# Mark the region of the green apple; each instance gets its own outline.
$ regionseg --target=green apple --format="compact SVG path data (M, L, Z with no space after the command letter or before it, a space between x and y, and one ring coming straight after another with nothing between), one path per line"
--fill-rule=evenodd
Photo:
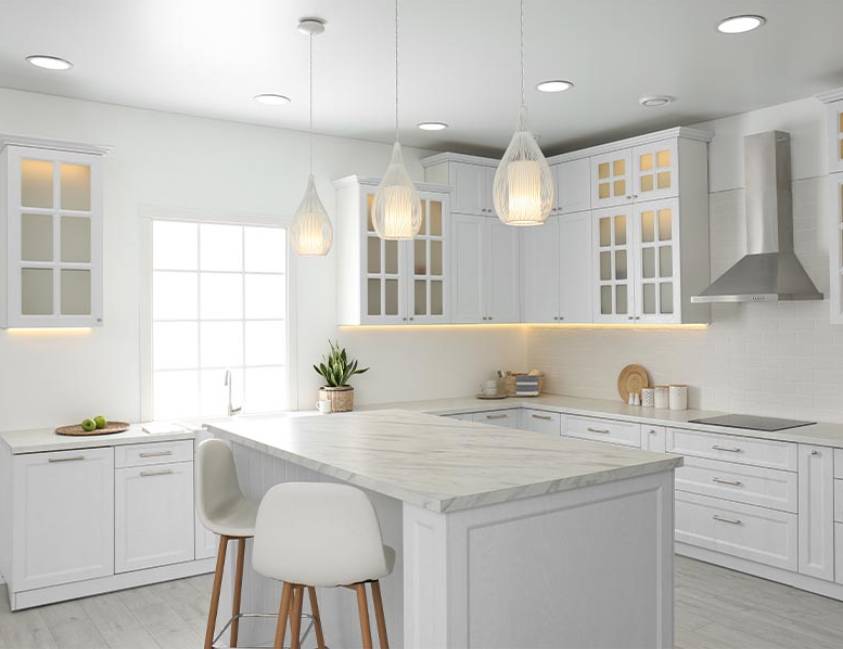
M94 417L93 421L95 422L97 430L98 429L102 429L106 427L107 421L105 417L101 415Z
M85 432L90 432L96 429L97 425L95 421L91 419L86 419L80 424Z

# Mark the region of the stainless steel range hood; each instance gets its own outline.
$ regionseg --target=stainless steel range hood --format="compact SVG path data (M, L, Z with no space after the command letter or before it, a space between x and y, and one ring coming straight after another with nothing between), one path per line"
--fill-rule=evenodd
M823 296L817 289L794 253L790 150L790 137L787 132L771 131L745 137L745 158L747 254L699 295L691 298L694 303L729 302L751 302L793 300L822 300Z

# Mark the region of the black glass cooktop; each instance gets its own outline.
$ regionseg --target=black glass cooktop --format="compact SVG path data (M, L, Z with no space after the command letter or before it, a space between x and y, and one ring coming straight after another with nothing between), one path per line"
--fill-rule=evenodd
M690 423L695 423L772 432L814 424L815 422L764 417L748 415L730 414L706 418L690 420Z

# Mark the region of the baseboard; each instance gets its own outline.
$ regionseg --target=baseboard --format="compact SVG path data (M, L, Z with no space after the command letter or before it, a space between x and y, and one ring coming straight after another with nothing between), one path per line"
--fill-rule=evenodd
M782 569L773 567L680 542L675 542L674 547L675 553L684 556L752 575L838 600L843 601L843 584L831 582Z
M216 558L212 557L204 559L112 575L110 576L24 591L15 592L9 591L10 607L12 611L109 592L212 572L214 571Z

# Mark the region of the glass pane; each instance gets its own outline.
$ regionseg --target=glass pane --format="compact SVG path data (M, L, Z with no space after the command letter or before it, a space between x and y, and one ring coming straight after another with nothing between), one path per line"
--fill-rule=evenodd
M626 194L626 189L625 180L616 180L613 184L613 188L614 196L622 196Z
M640 178L640 191L645 192L653 190L653 175L645 175Z
M198 274L190 272L177 272L155 271L153 275L153 320L195 319L198 317Z
M198 269L198 224L192 223L169 221L154 221L153 226L153 269L194 270Z
M254 321L245 323L245 365L270 365L286 363L286 330L284 321Z
M669 189L671 185L671 171L665 171L657 173L657 185L659 189Z
M243 317L243 282L242 275L231 273L201 273L199 277L200 289L200 318L205 319L235 319Z
M650 171L653 167L653 153L646 153L639 156L639 171Z
M424 280L414 280L414 315L427 315L427 282Z
M602 251L600 254L600 279L603 281L609 281L612 279L611 264L611 252L607 251Z
M244 310L246 319L281 319L285 318L286 302L286 284L284 275L259 275L245 274L245 306Z
M615 280L627 280L627 254L625 250L620 250L615 252Z
M642 248L642 277L647 278L655 278L655 255L654 248L650 247Z
M433 236L442 236L442 202L432 200L429 202L430 210L430 234Z
M673 286L672 282L665 282L660 284L660 312L663 314L673 314Z
M53 208L53 163L48 161L34 160L21 160L21 205L25 207Z
M427 265L426 240L422 239L416 239L413 241L414 247L414 273L418 275L422 275L427 273Z
M669 167L671 164L671 150L659 150L657 153L657 166L661 168Z
M374 194L367 194L367 232L375 232L373 224L372 217L374 198Z
M207 224L201 224L199 233L200 247L200 270L228 271L241 271L243 267L243 230L242 226Z
M199 373L195 370L190 371L173 371L155 372L153 380L154 390L154 419L167 419L181 416L197 414L199 407ZM227 405L227 392L225 400L223 406Z
M599 219L600 243L599 242L600 247L606 247L611 246L611 217L604 217Z
M605 179L609 177L610 173L610 166L608 162L598 163L598 179Z
M398 241L394 240L386 240L384 243L384 253L385 259L384 272L390 274L398 274Z
M598 195L600 199L606 199L610 197L610 185L607 183L600 183L598 186Z
M377 237L371 237L367 237L367 271L371 274L377 274L381 272L381 239Z
M61 216L61 262L80 262L87 263L91 261L91 219L87 217L79 217Z
M659 241L668 241L672 239L672 211L668 208L658 210L659 222Z
M25 261L53 261L53 235L52 216L48 214L21 214L21 259Z
M627 238L626 227L626 217L623 215L619 215L614 218L615 233L614 242L615 246L622 246L626 245Z
M153 327L153 364L155 369L185 369L198 367L198 324L194 322L154 322Z
M398 289L398 279L387 279L385 282L385 315L398 315L399 310Z
M843 112L842 112L838 114L839 128L839 133L843 134Z
M616 307L616 314L625 314L628 312L627 299L627 285L615 285Z
M200 324L200 367L227 367L243 365L243 322L237 322L204 322Z
M91 211L91 169L89 165L62 163L60 167L60 183L61 209Z
M621 176L625 174L625 159L620 159L613 161L613 176Z
M612 286L601 286L600 292L601 294L601 314L607 315L612 314Z
M91 315L91 270L62 269L60 278L61 286L61 313L67 315Z
M250 412L272 412L285 410L288 406L288 399L285 367L267 367L265 368L247 368L244 373L244 409Z
M443 282L440 280L432 280L430 283L430 311L431 315L444 315L443 290Z
M437 275L441 276L443 273L443 253L442 255L443 245L442 241L432 240L430 243L430 254L431 258L430 263L430 273L433 275Z
M282 228L249 226L244 228L245 262L245 271L250 272L276 272L283 273L286 269L286 231Z
M659 249L659 277L672 277L673 273L672 262L672 246L661 246Z
M840 144L840 150L839 155L842 160L843 158L843 139L841 139Z
M49 269L41 269L23 268L21 272L21 310L23 315L48 315L53 313L53 271Z
M655 237L655 213L651 210L646 210L641 213L641 222L642 242L653 242Z
M225 368L218 369L205 369L199 371L199 385L200 397L199 412L206 416L227 416L228 388L225 384ZM232 368L231 373L232 384L231 389L231 402L236 407L243 403L243 370ZM156 413L158 405L156 401Z
M427 200L420 200L421 208L421 223L420 227L419 234L423 235L428 234L427 227L428 223L427 214Z
M651 283L643 284L643 314L656 314L655 297L655 285Z
M367 314L371 316L376 316L381 314L380 283L382 282L378 279L368 279L367 284L368 303L367 304Z

